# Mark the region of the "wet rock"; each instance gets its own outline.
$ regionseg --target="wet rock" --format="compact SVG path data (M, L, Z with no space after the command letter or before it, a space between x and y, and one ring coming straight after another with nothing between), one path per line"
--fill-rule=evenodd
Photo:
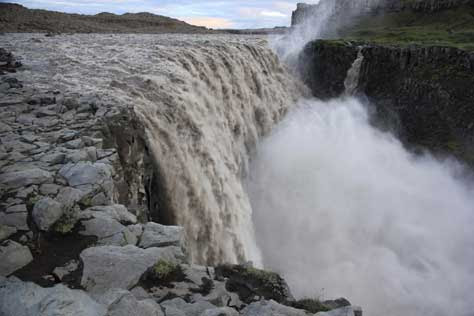
M17 232L17 229L14 227L3 225L0 224L0 242L1 242Z
M244 316L307 316L307 313L305 311L282 305L272 300L268 301L261 301L252 303L243 309L240 313Z
M34 184L53 183L53 178L50 172L38 168L35 168L27 170L5 173L0 175L0 184L1 184L9 188L18 188Z
M32 214L34 220L36 224L40 229L45 231L49 230L52 225L61 218L64 212L64 208L62 204L48 197L47 197L38 201L34 206Z
M154 248L143 249L129 245L124 247L108 246L102 246L90 248L83 251L80 256L84 264L83 276L80 284L89 291L96 292L104 292L108 289L113 288L129 289L135 286L144 272L160 260L160 259L177 262L184 258L182 251L176 247Z
M99 304L89 297L85 292L78 290L72 290L61 284L55 286L51 288L43 288L33 283L27 282L23 282L18 279L12 277L7 279L0 279L0 315L31 316L35 315L50 316L68 316L72 315L91 316L105 316L107 311L105 306Z
M183 246L184 236L184 230L182 227L174 226L166 226L151 222L144 225L144 229L139 245L139 246L143 248L155 247L174 246Z
M17 270L25 266L33 260L32 255L28 247L15 242L10 240L7 240L0 244L0 276L7 276L11 274ZM0 285L0 291L2 290Z

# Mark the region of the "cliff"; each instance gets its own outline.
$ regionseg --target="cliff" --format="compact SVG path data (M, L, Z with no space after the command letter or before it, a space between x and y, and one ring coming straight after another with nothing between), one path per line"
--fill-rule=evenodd
M365 95L374 106L378 125L395 130L407 144L423 146L438 152L451 153L471 164L474 163L474 93L472 89L474 85L474 54L454 47L418 46L403 47L366 44L360 48L363 58L357 89L358 93ZM300 57L304 61L306 66L301 68L303 79L310 87L315 96L325 99L338 96L344 93L344 81L349 70L357 55L359 48L357 44L343 41L328 41L320 40L309 43Z
M95 15L88 15L72 14L43 10L29 9L17 4L5 3L0 3L0 30L3 32L42 32L65 33L173 33L177 32L182 33L207 33L211 31L203 27L194 26L178 20L163 16L146 13L116 15L111 13L102 13Z

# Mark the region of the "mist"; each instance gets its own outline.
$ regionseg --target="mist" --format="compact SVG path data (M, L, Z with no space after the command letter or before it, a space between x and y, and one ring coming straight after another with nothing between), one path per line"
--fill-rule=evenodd
M325 299L343 296L363 307L365 315L406 315L474 315L474 267L474 187L467 179L468 171L459 163L452 159L436 159L428 153L421 155L413 155L391 134L379 131L370 125L368 112L365 106L355 98L347 97L324 102L313 99L301 100L297 107L260 146L251 164L250 175L246 183L252 206L256 238L262 252L265 266L282 274L287 280L295 296Z

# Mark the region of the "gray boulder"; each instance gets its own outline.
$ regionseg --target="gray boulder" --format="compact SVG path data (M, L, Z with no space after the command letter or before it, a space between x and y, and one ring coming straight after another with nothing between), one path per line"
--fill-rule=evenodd
M3 225L0 224L0 242L6 239L17 232L17 229L14 227Z
M53 183L53 177L51 173L47 171L37 168L19 171L0 174L0 184L1 184L9 188L18 188L34 184Z
M64 213L64 209L62 204L48 197L42 199L35 203L32 214L34 220L36 224L41 230L45 231L49 230L52 225L61 218Z
M314 315L317 316L362 316L362 310L358 307L349 306L345 306L345 307L338 308L327 312L320 312Z
M28 247L20 244L10 240L8 240L0 244L0 276L7 276L30 263L33 259L32 255Z
M182 227L174 226L166 226L151 222L148 222L144 227L144 231L141 237L141 242L140 240L139 246L143 248L155 247L174 246L183 246L184 238L184 230Z
M96 206L86 209L85 212L93 213L98 212L104 213L110 216L110 217L123 224L133 224L137 223L137 219L135 215L129 212L125 206L118 204L113 205L103 206Z
M161 259L177 263L185 258L180 248L175 247L155 248L142 249L132 245L128 245L124 247L110 246L102 246L85 249L80 256L84 266L81 284L84 288L91 292L104 292L109 289L113 288L130 289L136 285L141 277L147 269L151 267Z
M26 205L22 204L21 205L17 205L10 207L4 212L0 212L0 225L3 225L13 227L18 230L29 230L27 222L28 213L27 212Z
M99 302L108 307L108 311L107 316L128 316L132 315L137 316L164 316L160 306L154 300L150 299L140 300L142 301L137 300L135 296L128 291L121 289L111 289L98 299Z
M85 292L78 290L72 290L60 284L50 288L43 288L33 283L27 282L23 282L13 277L9 278L0 278L0 315L11 316L68 316L72 315L79 316L105 316L107 311L105 307L92 300Z
M217 307L206 301L200 301L193 303L188 303L179 297L174 299L168 300L160 304L165 310L165 314L167 315L170 313L176 314L176 310L182 313L186 316L199 316L207 310L216 308Z
M238 316L239 314L235 309L228 307L221 307L219 308L215 308L206 310L199 315L201 316Z
M252 303L246 307L240 313L245 316L307 316L307 313L305 311L282 305L272 300L268 301L262 301Z
M111 177L112 166L101 163L80 162L76 164L69 164L64 166L59 172L60 175L65 178L70 186L76 187L86 185L92 185L101 184L105 181Z
M90 236L96 236L98 239L98 245L104 245L123 246L129 244L135 245L137 242L136 236L126 227L106 213L85 211L79 216L86 219L80 220L85 229L80 232L81 235Z

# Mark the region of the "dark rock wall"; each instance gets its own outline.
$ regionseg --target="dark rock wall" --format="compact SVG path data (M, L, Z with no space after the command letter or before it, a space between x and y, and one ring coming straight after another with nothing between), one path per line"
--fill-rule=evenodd
M426 147L435 151L451 153L470 163L474 163L474 54L454 48L436 47L412 47L408 48L392 47L368 46L361 49L364 56L360 75L358 91L366 96L375 106L378 122L395 129L406 143ZM303 79L310 87L315 96L324 99L339 96L344 90L344 79L358 51L356 46L348 43L329 41L316 41L309 44L301 55L302 63L301 71Z

